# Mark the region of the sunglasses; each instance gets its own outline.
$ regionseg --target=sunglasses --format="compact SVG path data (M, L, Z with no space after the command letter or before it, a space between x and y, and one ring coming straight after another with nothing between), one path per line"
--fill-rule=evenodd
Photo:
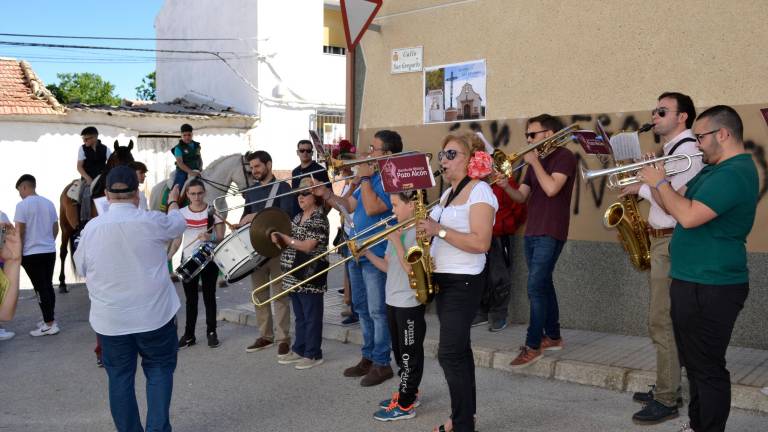
M311 154L313 152L312 149L298 149L297 152L300 153L307 153Z
M441 151L438 154L438 160L441 161L445 158L446 159L450 161L450 160L454 160L458 154L463 154L465 153L461 152L451 149L447 150Z
M304 191L299 193L298 194L298 195L303 197L312 195L312 192L310 191Z
M548 128L547 130L543 130L530 132L525 133L525 135L528 139L532 139L536 137L539 133L542 133L548 131Z
M671 110L667 108L663 107L659 108L656 108L651 111L652 116L657 114L660 118L664 118L668 112L670 112L679 113L680 111Z
M713 134L719 131L719 129L717 129L705 133L697 134L694 135L698 143L700 144L702 138L708 135Z

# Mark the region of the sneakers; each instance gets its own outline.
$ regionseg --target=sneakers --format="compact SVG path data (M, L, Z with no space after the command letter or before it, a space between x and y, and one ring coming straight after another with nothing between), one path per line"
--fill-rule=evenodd
M393 370L390 365L383 366L379 366L373 365L365 376L361 379L360 384L361 386L366 387L374 386L380 384L394 376Z
M768 387L764 387L761 389L761 393L767 396L768 396Z
M506 320L507 319L501 319L497 320L494 320L492 324L489 328L490 333L491 332L499 332L507 328L508 324Z
M634 423L647 425L660 423L667 420L675 418L679 415L677 407L668 407L654 400L649 403L641 410L634 414L632 417Z
M655 399L654 393L656 385L648 385L651 389L647 392L635 392L633 395L633 401L645 404L649 403ZM677 407L680 408L683 406L683 398L679 396L676 401L677 403Z
M246 348L246 352L250 353L259 351L268 348L273 345L273 341L262 337L259 337L255 342Z
M207 333L207 337L208 345L210 348L216 348L220 346L220 342L215 331L213 331Z
M2 328L0 328L0 341L12 339L15 335L15 333L14 332L8 331Z
M34 337L53 335L57 334L61 331L58 325L55 321L52 325L48 325L44 323L42 326L34 330L30 331L30 335Z
M551 351L555 351L562 350L564 345L563 338L555 339L550 338L546 335L542 337L541 348L542 350Z
M288 343L286 342L280 342L278 345L278 351L277 355L278 359L284 358L292 352Z
M394 400L388 407L380 409L380 410L373 414L374 419L381 421L393 421L414 418L416 415L414 403L407 407L403 408Z
M399 398L399 392L397 391L393 393L392 398L383 400L379 404L379 409L385 409L389 407L392 402L397 403ZM421 404L420 397L420 393L417 393L415 401L413 403L413 408L418 408Z
M292 351L291 352L287 354L281 358L278 359L278 363L284 365L300 362L299 361L304 358Z
M477 315L474 319L471 325L473 327L475 327L488 324L488 320L486 316Z
M680 428L678 432L696 432L690 427L689 423L684 423Z
M342 372L345 377L363 377L368 373L372 366L372 361L363 357L356 365L346 369Z
M194 335L190 336L185 335L180 338L178 345L178 348L181 349L190 347L196 344L196 339Z
M529 347L525 346L520 346L520 352L516 358L510 363L511 369L517 369L525 367L530 365L541 359L542 355L542 349L533 349Z
M96 363L98 368L104 368L103 360L99 357L97 357Z
M359 317L355 315L351 315L341 321L341 325L344 326L351 326L359 323Z
M302 370L309 369L320 365L324 362L323 358L315 359L303 358L299 360L295 366L295 369Z

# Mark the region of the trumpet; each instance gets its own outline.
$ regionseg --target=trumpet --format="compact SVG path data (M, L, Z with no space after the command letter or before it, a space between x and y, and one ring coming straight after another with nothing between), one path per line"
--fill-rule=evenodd
M327 186L339 181L343 181L354 178L354 175L339 178L335 178L343 169L363 164L375 162L379 160L395 158L420 153L416 151L410 151L371 158L348 160L335 159L330 157L326 158L327 169L319 170L297 176L291 177L285 180L275 180L278 181L286 181L301 177L311 176L313 174L327 171L328 176L331 180L322 184ZM236 192L223 195L214 199L213 204L214 209L219 213L223 213L242 208L285 196L296 194L320 186L320 184L292 190L286 193L276 195L276 196L258 200L230 207L226 207L226 198L232 196L266 187L272 187L272 183L256 185ZM225 201L222 207L221 201Z
M526 162L515 167L515 164L527 153L536 150L540 158L544 159L556 149L560 147L564 146L573 141L572 133L580 128L577 124L572 124L556 132L551 136L537 142L530 144L515 152L508 155L499 149L494 150L492 156L494 163L494 170L510 178L514 172L526 166Z
M681 169L670 168L665 170L667 176L672 176L689 170L692 166L693 158L703 156L703 152L699 152L692 154L675 154L611 168L592 170L587 170L581 167L581 175L584 181L590 181L599 177L608 176L608 188L616 190L640 182L637 176L638 171L647 166L659 163L665 164L684 160L687 161L687 165Z
M362 233L337 246L336 246L279 276L254 289L251 294L251 299L254 305L261 307L290 293L306 283L329 272L333 269L344 264L351 259L359 259L363 252L372 247L385 240L387 236L391 233L401 229L408 229L415 225L420 219L416 216L405 221L401 222L371 236L360 243L359 239L363 233ZM263 301L261 301L257 298L257 294L265 290L268 290L271 284L282 280L285 276L290 275L319 260L323 259L345 245L349 248L351 255L303 280ZM392 219L390 217L381 221L376 225L381 226L382 222ZM437 204L437 200L427 207L430 208Z

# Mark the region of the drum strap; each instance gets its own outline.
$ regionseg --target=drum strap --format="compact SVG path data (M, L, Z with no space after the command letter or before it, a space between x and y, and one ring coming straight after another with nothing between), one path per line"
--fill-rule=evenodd
M274 182L269 194L268 199L268 200L265 205L265 209L266 208L272 207L280 184L281 183L276 180L274 180Z

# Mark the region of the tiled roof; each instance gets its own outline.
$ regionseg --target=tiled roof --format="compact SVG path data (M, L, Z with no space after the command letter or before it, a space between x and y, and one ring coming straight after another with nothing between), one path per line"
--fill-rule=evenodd
M91 105L77 103L67 104L67 110L76 111L101 112L116 116L144 116L174 118L192 118L209 119L218 117L229 118L239 118L253 120L257 119L257 116L236 112L231 108L194 101L184 98L179 98L170 102L138 101L124 99L120 106Z
M0 116L5 115L56 115L64 113L64 109L36 75L27 61L19 61L15 59L6 59L0 58Z

